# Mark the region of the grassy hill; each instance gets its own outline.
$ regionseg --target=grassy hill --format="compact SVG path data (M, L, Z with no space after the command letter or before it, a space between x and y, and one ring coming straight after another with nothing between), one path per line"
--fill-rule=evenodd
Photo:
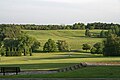
M4 56L0 57L0 67L5 66L18 66L23 70L48 70L61 68L76 64L82 62L120 62L120 57L105 57L101 55L103 54L93 54L87 53L84 51L81 51L77 52L67 52L49 53L33 53L33 56L26 56L10 57L6 57ZM69 44L73 50L80 50L82 46L83 43L88 43L92 45L97 42L101 42L103 39L104 38L99 38L91 37L93 38L86 37L84 36L85 30L23 30L25 33L33 37L34 37L41 42L41 46L42 45L40 49L42 50L42 47L46 41L50 38L56 41L59 40L66 40ZM53 74L49 74L43 75L45 74L31 75L27 75L9 76L0 76L1 77L5 78L9 77L7 78L18 78L20 77L25 78L23 77L30 78L36 78L34 77L41 78L52 78L50 77L57 78L55 77L60 78L89 78L119 78L119 66L117 67L105 66L107 67L101 66L103 67L87 67L79 70L62 73ZM91 33L95 34L99 34L101 30L91 30Z
M100 42L104 39L100 38L91 38L85 37L85 30L24 30L24 32L25 32L29 35L36 38L37 39L41 42L41 50L42 48L42 47L47 40L51 38L52 39L56 41L59 40L66 40L70 46L72 50L73 49L77 50L81 49L83 43L88 43L92 45L97 42ZM101 30L91 30L89 31L93 34L99 34Z
M0 58L0 66L19 66L23 69L53 69L63 67L70 65L76 64L77 63L84 62L105 61L111 61L111 58L103 58L102 55L93 55L89 53L78 52L74 52L68 53L70 52L63 52L65 53L60 52L61 53L45 53L37 54L39 53L34 53L33 56L29 56L13 57L4 57L4 56ZM33 37L34 37L41 42L41 46L42 45L40 49L42 50L44 43L50 38L56 41L59 40L66 40L69 44L72 50L73 49L77 50L81 49L83 43L88 43L92 45L97 42L99 42L103 40L102 38L93 38L85 37L85 30L23 30L25 33ZM98 34L99 34L101 30L91 30L91 33ZM115 60L119 60L118 57L117 59L113 59L113 61ZM71 54L71 56L68 55Z

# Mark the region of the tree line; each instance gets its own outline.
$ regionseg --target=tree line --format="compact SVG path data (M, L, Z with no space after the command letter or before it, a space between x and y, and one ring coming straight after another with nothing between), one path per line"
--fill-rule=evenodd
M101 30L100 34L94 34L89 31L91 30L87 28L85 32L85 36L88 37L95 37L102 38L106 38L112 34L114 34L118 36L120 36L120 27L115 25L116 26L111 26L110 29L104 30L103 28L102 31Z
M57 51L62 52L66 52L70 51L70 47L66 41L64 40L58 40L57 42L53 41L55 40L49 39L48 40L44 45L43 50L45 52L59 52Z
M4 25L2 24L0 28L0 52L1 56L20 56L24 55L24 56L28 55L32 56L32 52L36 50L37 48L38 50L40 46L40 42L38 41L34 38L30 36L29 36L23 32L21 30L21 26L17 25ZM92 54L103 54L105 56L120 56L120 27L116 25L112 26L110 26L110 29L106 30L102 30L99 36L100 37L104 38L106 39L102 42L95 43L92 47L88 44L83 44L83 48L82 49L87 51L87 49L88 51L89 49ZM57 42L53 41L55 40L49 39L48 40L44 45L43 48L43 52L51 52L62 51L60 52L70 51L70 48L68 44L65 40L58 40ZM85 32L85 36L90 37L91 37L91 33L89 28L87 28ZM82 26L79 28L84 29L84 27ZM77 25L81 25L79 24L76 24L73 26ZM77 29L76 27L75 29Z
M38 49L39 49L40 45L40 42L36 39L33 37L29 36L23 32L21 31L20 27L17 27L12 25L8 26L7 25L3 27L0 27L0 55L3 56L23 56L21 55L25 56L29 55L32 56L32 53ZM68 43L64 40L58 40L57 42L53 41L55 40L49 39L48 40L44 45L43 48L43 52L56 52L60 51L61 52L65 52L70 50Z
M19 27L22 29L31 30L61 30L70 29L74 30L79 29L81 30L86 29L106 29L104 30L108 29L107 30L112 28L112 26L116 26L120 27L120 25L119 24L107 23L93 22L95 23L87 23L86 25L83 23L75 23L72 25L42 25L28 24L0 24L0 27L10 26L14 26Z
M0 52L1 56L20 56L24 55L24 56L28 55L32 56L32 52L37 49L38 49L40 45L40 41L39 43L35 38L29 36L23 32L22 32L20 28L12 25L8 26L7 25L3 27L0 27Z
M88 44L83 44L83 45L82 49L88 51L86 50L91 50L89 51L93 54L103 54L105 56L120 56L120 28L116 26L113 26L112 28L105 32L102 30L100 34L100 38L101 37L106 39L101 42L95 43L92 47ZM85 36L90 37L92 37L88 35L90 35L90 31L88 30L86 30L85 35Z

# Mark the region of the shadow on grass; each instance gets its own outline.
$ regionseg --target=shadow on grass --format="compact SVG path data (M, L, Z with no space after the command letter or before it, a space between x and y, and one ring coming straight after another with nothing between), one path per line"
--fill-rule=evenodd
M74 52L85 53L91 53L85 50L72 50L69 52Z
M75 63L40 63L36 64L12 64L0 65L0 67L20 67L22 71L23 70L52 70L61 68L71 66L77 64Z
M85 36L72 36L75 37L80 37L87 38Z
M69 59L82 58L105 58L105 57L98 55L92 56L94 55L82 54L57 54L55 55L59 55L54 57L40 58L29 58L29 60L48 60L61 59Z

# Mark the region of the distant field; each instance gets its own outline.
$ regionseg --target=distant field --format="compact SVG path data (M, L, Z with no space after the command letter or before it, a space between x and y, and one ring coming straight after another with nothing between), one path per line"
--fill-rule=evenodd
M83 43L88 43L92 45L97 42L100 42L104 39L100 38L89 38L85 37L85 30L24 30L27 34L31 36L36 38L37 39L41 42L41 48L39 49L42 49L42 47L47 40L51 38L52 39L56 41L59 40L66 40L70 46L72 50L73 49L77 50L81 49ZM95 34L99 34L101 30L90 30L90 32Z

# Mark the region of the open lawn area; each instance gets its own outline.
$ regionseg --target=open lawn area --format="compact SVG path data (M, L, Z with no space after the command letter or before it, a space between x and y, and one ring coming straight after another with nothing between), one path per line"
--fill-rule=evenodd
M72 52L68 53L70 52L66 52L62 53L34 53L33 56L29 56L13 57L0 57L1 61L0 59L0 67L3 66L18 66L22 69L24 70L35 69L41 69L39 70L43 69L41 70L45 69L43 70L55 69L65 67L76 64L76 63L85 62L120 62L120 57L103 57L101 54L95 55L88 53Z
M0 76L2 78L120 78L120 66L103 66L99 67L86 67L78 70L65 72L56 73L50 74L42 74L28 75L18 75L4 76Z
M81 48L84 43L89 43L91 46L97 42L101 42L104 38L99 38L93 37L89 38L84 36L85 30L23 30L25 33L33 37L34 37L41 42L41 46L37 53L33 53L33 56L22 56L6 57L4 56L0 57L0 67L7 66L13 66L20 67L22 71L27 70L52 70L67 67L83 62L93 62L112 63L116 63L116 62L120 63L120 57L105 57L101 54L91 54L90 51L83 51ZM37 74L25 75L19 74L21 75L0 76L0 78L120 78L120 66L99 66L95 67L87 67L72 71L49 74ZM44 43L50 38L56 41L59 40L65 40L67 41L71 48L71 50L78 50L75 52L76 51L66 52L61 52L47 53L43 53L42 50ZM99 34L101 30L91 30L91 33L95 34Z

